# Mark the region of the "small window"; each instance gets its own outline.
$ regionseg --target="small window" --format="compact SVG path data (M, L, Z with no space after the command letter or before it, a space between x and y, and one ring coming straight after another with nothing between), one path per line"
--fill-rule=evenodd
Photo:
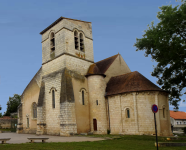
M27 128L29 128L29 118L27 118Z
M96 105L98 105L98 100L96 100Z
M37 118L37 104L35 103L33 103L33 118Z
M84 100L84 91L82 91L82 105L85 105Z
M83 34L81 32L79 36L80 36L80 50L84 52L84 43Z
M130 118L130 110L128 109L126 109L126 114L127 116L125 117Z
M53 31L50 36L50 40L51 52L55 51L55 35Z
M177 121L177 126L179 124Z
M75 48L77 50L79 50L79 45L78 36L78 32L76 31L74 32L74 36Z
M180 123L181 125L181 122Z
M163 108L163 118L165 118L165 108Z
M52 107L55 108L55 92L56 91L52 90Z

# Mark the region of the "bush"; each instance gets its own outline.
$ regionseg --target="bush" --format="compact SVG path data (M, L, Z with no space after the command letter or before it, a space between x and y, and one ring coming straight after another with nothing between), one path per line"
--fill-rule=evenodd
M186 135L186 127L185 128L184 126L183 131Z
M107 130L107 134L110 134L110 130Z

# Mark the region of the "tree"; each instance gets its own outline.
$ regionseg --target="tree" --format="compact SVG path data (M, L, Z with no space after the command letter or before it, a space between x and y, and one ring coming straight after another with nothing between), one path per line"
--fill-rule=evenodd
M134 45L138 49L135 51L141 50L145 50L145 56L147 57L151 54L151 58L157 62L157 66L154 67L154 72L153 70L152 75L158 78L157 83L165 90L170 91L170 96L169 98L170 104L174 105L175 108L178 109L178 102L182 99L179 97L186 93L184 92L186 85L186 1L182 1L182 4L174 7L172 5L164 6L160 7L161 12L158 12L157 17L160 21L156 26L153 21L150 26L148 24L148 29L144 31L145 33L141 39L136 38L136 42Z
M5 116L10 116L10 113L17 112L17 108L21 103L21 96L17 94L13 94L15 95L13 97L9 97L9 101L7 103L7 109L4 115Z
M0 119L2 117L2 113L0 113ZM2 110L1 104L0 106L0 110Z

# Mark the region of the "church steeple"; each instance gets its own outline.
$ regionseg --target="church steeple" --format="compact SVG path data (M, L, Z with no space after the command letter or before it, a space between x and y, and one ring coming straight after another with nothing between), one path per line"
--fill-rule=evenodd
M93 46L92 31L91 22L89 22L78 20L67 18L61 17L45 29L40 33L42 36L42 64L44 64L53 60L63 55L69 55L92 62L94 62L93 50Z

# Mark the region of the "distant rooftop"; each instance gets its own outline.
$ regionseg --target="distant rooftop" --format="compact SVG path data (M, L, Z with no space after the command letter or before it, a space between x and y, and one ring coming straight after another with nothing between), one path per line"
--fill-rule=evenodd
M171 111L170 109L170 117L176 119L186 119L186 113L181 111Z

